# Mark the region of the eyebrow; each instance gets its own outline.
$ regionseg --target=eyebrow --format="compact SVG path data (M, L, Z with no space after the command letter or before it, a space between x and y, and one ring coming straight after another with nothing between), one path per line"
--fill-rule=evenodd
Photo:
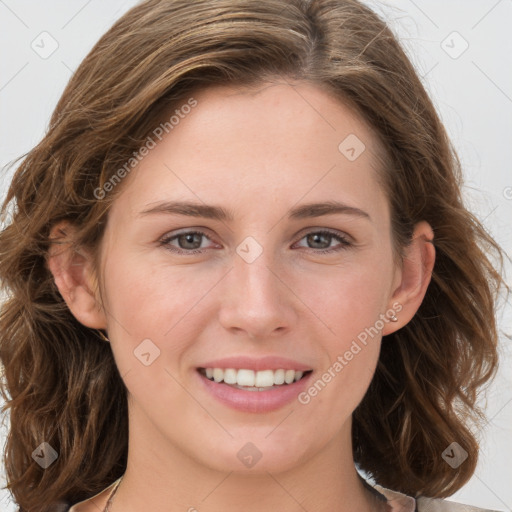
M182 215L186 216L206 218L217 220L224 222L231 222L235 219L232 212L221 207L192 202L182 201L176 202L162 202L140 212L139 216L161 213ZM318 217L328 215L338 214L351 215L371 220L370 214L358 208L336 201L329 201L327 202L303 204L292 209L288 212L288 217L295 220Z

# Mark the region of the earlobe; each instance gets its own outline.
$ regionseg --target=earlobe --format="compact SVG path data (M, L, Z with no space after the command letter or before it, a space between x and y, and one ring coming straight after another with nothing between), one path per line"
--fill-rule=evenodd
M50 244L47 257L47 265L53 276L56 286L71 312L79 322L88 327L98 329L106 329L106 318L102 307L96 294L94 284L96 280L90 256L86 253L76 248L73 242L74 227L68 222L62 222L52 227L49 238Z
M394 290L390 299L390 304L399 304L401 308L395 316L399 319L395 322L388 323L383 330L383 335L391 334L407 324L415 315L421 304L429 286L435 261L434 233L431 227L425 220L418 223L415 227L411 243L406 249L406 253L403 259L400 275L400 281Z

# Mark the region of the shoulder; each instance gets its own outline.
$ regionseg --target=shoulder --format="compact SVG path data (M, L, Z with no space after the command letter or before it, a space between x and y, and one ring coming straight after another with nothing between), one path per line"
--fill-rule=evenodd
M83 501L76 503L69 508L66 512L94 512L103 511L105 508L108 500L112 493L120 482L123 476L121 476L107 487L95 495Z
M105 507L108 495L112 487L117 481L116 481L95 495L85 500L78 502L61 501L53 504L49 511L50 512L95 512L102 511Z
M398 492L387 489L379 485L373 485L376 490L386 497L391 508L390 512L504 512L490 509L485 509L437 498L420 497L416 499Z
M474 506L458 503L442 499L438 499L423 497L421 497L416 500L418 505L418 512L502 512L494 510L479 508Z

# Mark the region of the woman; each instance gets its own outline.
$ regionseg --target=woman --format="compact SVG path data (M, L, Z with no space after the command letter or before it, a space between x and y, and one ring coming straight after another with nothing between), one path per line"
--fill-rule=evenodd
M306 2L294 1L194 2L149 0L129 11L105 34L74 74L53 114L47 135L18 168L1 212L12 216L0 235L0 276L8 296L0 317L0 356L5 369L3 390L12 426L5 449L8 483L21 511L69 510L73 512L163 510L404 511L453 510L445 499L463 486L475 471L479 447L471 428L484 418L475 403L478 389L492 378L497 368L495 294L503 281L486 252L501 250L461 202L459 164L429 98L394 36L375 14L355 0ZM358 474L356 465L376 481L372 486Z

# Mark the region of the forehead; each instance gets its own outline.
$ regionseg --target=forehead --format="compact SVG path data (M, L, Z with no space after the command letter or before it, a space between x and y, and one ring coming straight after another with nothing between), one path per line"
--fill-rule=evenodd
M124 185L125 190L114 203L124 204L133 212L150 203L170 197L174 199L199 199L208 202L228 202L242 206L259 195L278 201L283 205L296 203L305 194L308 200L325 199L327 194L333 199L345 199L352 194L352 200L379 205L375 195L381 192L376 179L381 166L379 141L361 117L340 101L314 85L306 84L271 83L250 87L218 86L202 90L183 100L183 106L195 102L194 108L181 109L179 104L166 114L169 119L173 116L173 127L138 164Z
M339 149L339 142L349 135L357 135L366 146L368 158L373 153L377 159L382 153L378 138L362 117L346 104L319 86L303 82L291 84L278 82L243 87L239 86L217 86L202 90L194 95L198 105L188 120L183 120L180 130L182 137L186 136L184 125L194 130L197 135L205 135L209 137L214 134L231 137L232 142L246 143L246 151L260 142L271 143L269 150L285 143L287 148L300 147L306 142L311 146L321 147L330 154L334 148L336 156Z

